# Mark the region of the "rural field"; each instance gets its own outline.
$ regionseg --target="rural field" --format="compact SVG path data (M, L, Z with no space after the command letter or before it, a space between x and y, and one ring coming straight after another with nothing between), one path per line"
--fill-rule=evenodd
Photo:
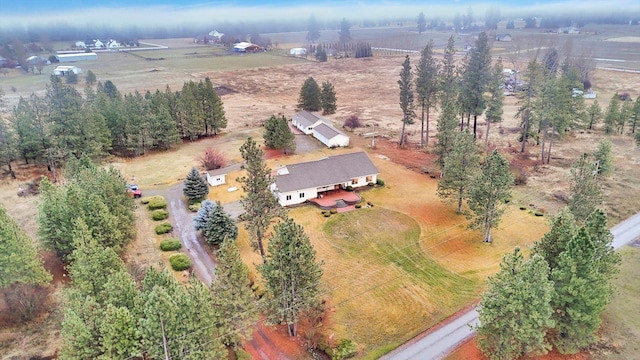
M98 60L79 64L85 70L92 70L101 81L112 80L121 92L180 89L183 82L209 77L221 92L229 127L219 136L186 143L168 152L152 152L135 159L110 158L108 163L122 171L126 178L134 177L143 191L161 191L182 181L191 167L198 165L198 156L210 146L223 153L230 164L241 161L239 147L248 136L262 140L261 124L272 114L293 116L301 84L308 77L333 83L338 99L338 111L329 117L338 128L349 115L356 114L367 127L351 133L351 148L338 150L324 149L268 159L270 168L363 149L378 168L387 185L362 192L363 198L375 206L325 218L315 206L293 207L288 213L306 230L318 254L317 258L324 261L323 294L328 310L321 330L333 339L352 339L358 344L361 358L374 359L478 300L487 276L497 272L502 255L519 246L525 249L546 232L548 219L565 204L559 199L569 191L569 166L584 152L593 151L605 132L598 127L590 131L572 131L555 143L550 165L540 165L540 147L531 143L524 154L519 153L517 97L505 97L503 122L492 127L488 146L498 148L511 162L513 169L527 176L527 184L513 187L513 199L492 244L483 243L480 233L467 230L465 217L456 214L454 205L441 203L435 191L439 175L433 152L437 111L432 113L429 146L424 150L418 149L420 123L408 126L409 147L398 149L402 114L398 102L398 78L404 55L391 53L367 59L332 59L325 63L279 55L282 51L242 55L225 55L221 49L195 45L190 39L159 39L148 42L170 47L162 50L142 51L135 55L115 52L98 54ZM636 56L640 44L622 28L611 27L599 34L576 35L572 40L564 36L517 31L512 34L523 39L506 45L494 43L494 56L501 56L506 67L524 69L532 48L554 46L578 56L607 59L619 53L624 63L616 62L617 69L594 69L590 78L600 106L605 107L615 92L628 92L634 99L640 96L640 65ZM617 171L604 181L606 211L612 225L640 210L640 150L628 135L612 135ZM619 282L621 290L607 312L602 336L610 339L623 354L633 354L630 345L640 343L638 318L625 316L634 310L631 294L637 294L637 250L624 249L624 265ZM60 311L56 310L39 321L43 326L0 330L0 352L8 358L28 347L39 353L51 354L59 345ZM17 197L18 186L46 171L18 165L19 182L2 179L0 202L33 239L37 239L37 197ZM351 35L374 46L418 50L432 37L440 54L450 34L435 32L418 33L401 29L385 32L355 28ZM127 256L128 263L151 267L167 259L157 249L158 237L150 236L153 226L143 208L138 210L138 235ZM0 78L9 105L32 92L43 93L49 76L11 74ZM226 204L240 199L241 191L226 191L236 186L240 171L228 174L228 184L212 189L208 197ZM239 243L244 260L254 272L260 257L249 248L247 233L240 227ZM304 42L304 33L268 34L281 50ZM363 133L377 132L375 149ZM596 60L593 66L610 68L614 62ZM463 48L469 38L457 36L457 47ZM480 139L485 140L484 120L480 118ZM416 64L420 54L411 54L411 63ZM594 349L595 358L606 358L599 350ZM467 359L474 350L463 350Z

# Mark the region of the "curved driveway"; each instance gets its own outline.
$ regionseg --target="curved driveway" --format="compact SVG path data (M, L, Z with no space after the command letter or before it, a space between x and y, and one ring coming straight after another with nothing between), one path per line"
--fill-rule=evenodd
M478 313L475 307L451 319L446 320L447 324L432 332L427 331L413 339L386 355L380 358L384 360L403 360L418 359L422 360L441 359L451 352L460 344L475 335L474 327L479 324ZM611 232L614 236L613 243L613 247L617 249L632 242L640 236L640 212L611 228Z

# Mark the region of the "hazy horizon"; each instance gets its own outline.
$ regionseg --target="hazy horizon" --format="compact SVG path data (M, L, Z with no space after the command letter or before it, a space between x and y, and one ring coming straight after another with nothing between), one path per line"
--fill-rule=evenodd
M536 1L534 5L529 1L453 1L434 1L422 2L412 1L390 2L382 0L376 1L326 1L302 4L298 2L286 0L275 1L267 4L257 0L204 2L196 0L179 1L175 0L136 0L128 1L118 0L91 5L81 1L71 1L55 2L40 0L28 0L4 4L0 19L0 28L22 27L63 24L82 26L86 24L116 26L152 26L190 24L212 24L234 22L248 22L264 20L282 20L307 19L312 13L320 21L332 21L344 18L353 21L376 18L413 18L422 11L429 18L437 17L452 18L456 13L465 14L471 5L475 21L482 21L488 7L499 7L503 17L516 17L528 14L541 16L551 14L600 13L634 14L636 18L640 12L640 2L629 0L599 1L560 1L546 0Z

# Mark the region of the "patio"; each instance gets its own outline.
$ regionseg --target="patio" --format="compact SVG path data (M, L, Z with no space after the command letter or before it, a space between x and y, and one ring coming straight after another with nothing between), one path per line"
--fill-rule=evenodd
M355 209L355 205L361 201L361 197L353 191L347 191L340 189L336 190L333 190L321 193L319 197L309 200L310 201L322 209L327 210L335 208L340 212L348 211Z

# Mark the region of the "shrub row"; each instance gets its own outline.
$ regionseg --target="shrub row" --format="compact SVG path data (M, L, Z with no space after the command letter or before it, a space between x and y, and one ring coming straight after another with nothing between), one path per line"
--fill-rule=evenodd
M164 222L155 227L155 233L159 235L167 233L171 231L172 231L173 227L172 226L169 222Z
M181 254L175 254L170 257L169 260L172 267L175 271L182 271L187 269L191 267L191 265L189 257L185 254L179 253Z
M158 221L167 219L169 215L168 211L161 209L157 209L159 210L154 210L152 213L152 218L154 221Z
M171 238L161 241L160 245L160 249L163 251L174 251L180 249L182 246L180 240L176 238Z
M167 204L167 203L164 197L160 196L151 196L153 197L144 198L140 201L144 204L147 204L148 209L152 211L154 210L166 208Z

